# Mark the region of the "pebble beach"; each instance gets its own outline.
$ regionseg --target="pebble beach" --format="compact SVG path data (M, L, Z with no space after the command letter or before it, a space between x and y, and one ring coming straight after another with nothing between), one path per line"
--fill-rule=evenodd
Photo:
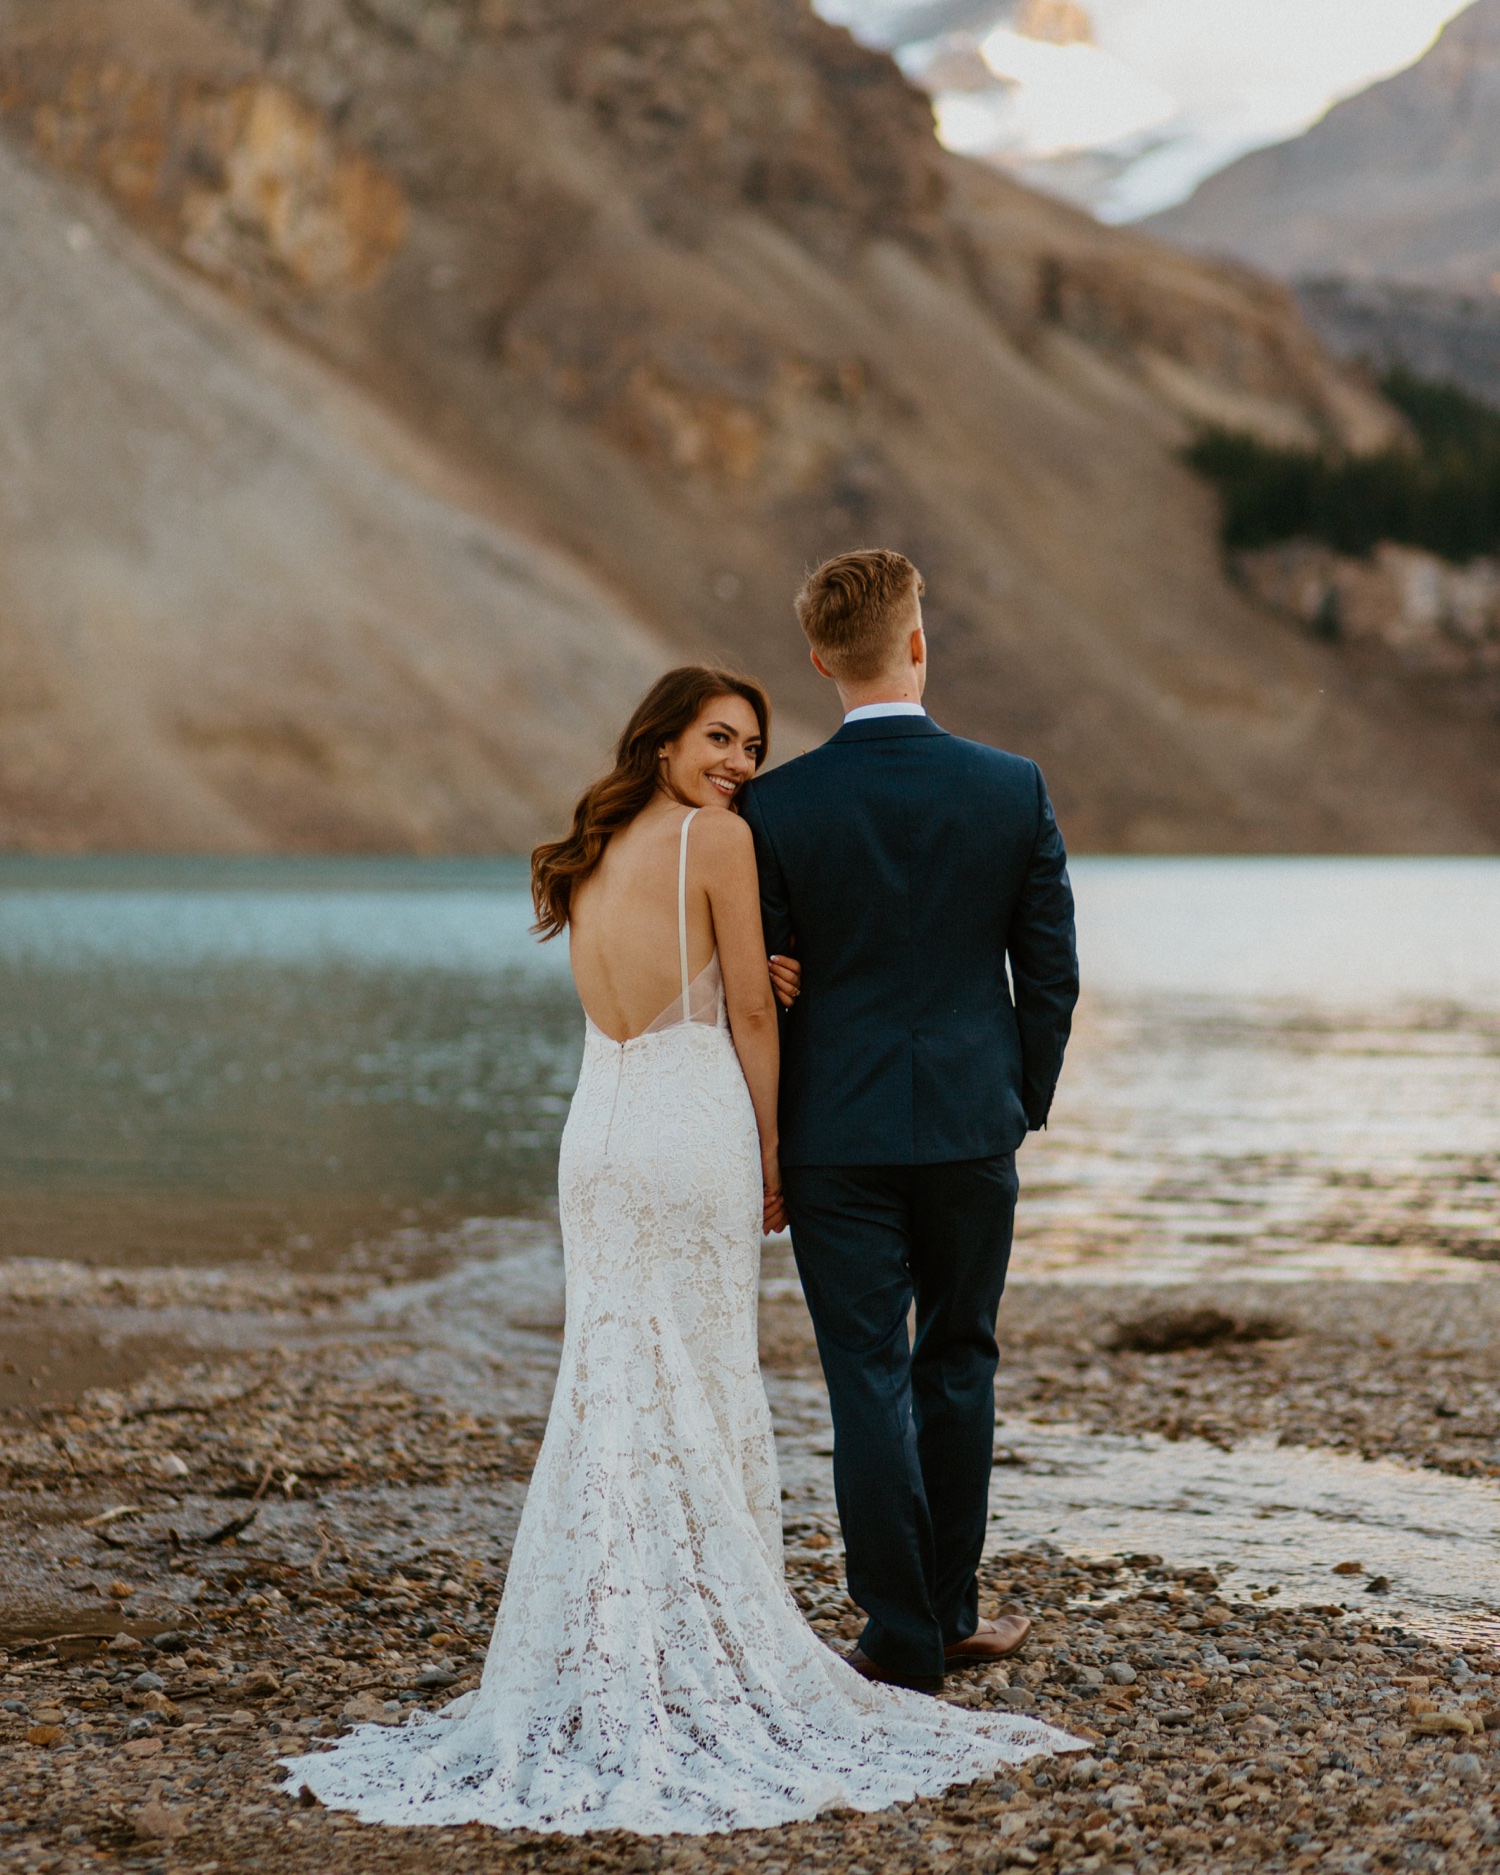
M361 1723L393 1724L476 1683L537 1441L559 1325L542 1309L516 1319L509 1353L436 1358L430 1291L403 1311L376 1280L11 1266L3 1309L7 1366L0 1562L8 1586L0 1645L0 1855L4 1866L62 1875L117 1865L163 1875L259 1870L606 1869L1042 1870L1064 1875L1175 1870L1485 1870L1500 1858L1500 1624L1483 1611L1494 1581L1473 1583L1473 1609L1422 1614L1335 1531L1314 1564L1327 1582L1318 1601L1161 1549L1074 1552L1046 1538L1017 1546L997 1521L983 1572L984 1608L1032 1614L1030 1641L1004 1668L949 1676L944 1699L1035 1713L1083 1740L1086 1750L875 1816L831 1815L774 1830L707 1838L535 1837L482 1830L375 1830L281 1791L277 1761ZM1500 1472L1499 1288L1481 1281L1435 1284L1015 1285L1002 1311L1001 1426L1091 1438L1128 1434L1225 1455L1252 1440L1465 1481ZM861 1621L846 1597L825 1456L802 1455L786 1409L788 1579L828 1643L847 1648ZM773 1403L816 1397L817 1369L805 1312L777 1246L768 1246L762 1346ZM55 1356L94 1334L145 1371L102 1388ZM1000 1438L996 1478L1025 1481L1027 1442ZM196 1358L172 1361L161 1349L191 1325Z

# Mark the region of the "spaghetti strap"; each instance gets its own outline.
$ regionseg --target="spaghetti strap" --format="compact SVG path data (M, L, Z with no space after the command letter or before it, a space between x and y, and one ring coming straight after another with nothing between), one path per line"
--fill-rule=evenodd
M686 913L686 883L689 828L699 809L694 808L685 815L681 829L678 884L678 928L682 997L682 1020L685 1024L691 1021L689 964Z

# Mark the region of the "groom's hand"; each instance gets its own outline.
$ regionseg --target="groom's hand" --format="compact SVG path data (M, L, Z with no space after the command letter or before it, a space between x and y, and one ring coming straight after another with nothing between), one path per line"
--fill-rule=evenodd
M769 957L768 965L774 993L783 1008L790 1009L800 994L801 984L801 965L794 957L776 954Z

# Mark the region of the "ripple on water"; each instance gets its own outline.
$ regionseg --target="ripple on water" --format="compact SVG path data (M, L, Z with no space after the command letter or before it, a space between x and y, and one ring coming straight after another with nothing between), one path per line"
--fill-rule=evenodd
M1016 1267L1026 1275L1172 1282L1202 1276L1468 1278L1500 1252L1500 945L1500 860L1271 859L1091 859L1074 866L1085 995L1049 1130L1026 1144Z
M1500 1642L1500 1490L1494 1483L1254 1439L1227 1451L1199 1440L1099 1434L1072 1425L1006 1418L996 1438L1013 1459L992 1473L988 1549L1003 1552L1043 1543L1080 1557L1151 1553L1177 1566L1210 1568L1233 1600L1260 1594L1280 1605L1338 1605L1447 1639ZM831 1430L821 1389L805 1380L771 1380L786 1497L798 1516L832 1516ZM1335 1575L1336 1564L1361 1563L1361 1576ZM1367 1584L1384 1575L1390 1590L1371 1594Z
M1420 1008L1363 1015L1280 1005L1149 999L1113 1002L1101 997L1084 1004L1050 1129L1029 1142L1022 1156L1024 1198L1017 1227L1017 1271L1056 1279L1173 1282L1203 1277L1471 1279L1500 1254L1500 1013Z
M1005 1549L1045 1540L1077 1554L1160 1553L1178 1565L1211 1567L1234 1595L1275 1588L1278 1603L1338 1603L1434 1631L1500 1634L1500 1490L1494 1483L1327 1451L1249 1440L1228 1451L1201 1441L1093 1434L1074 1426L1006 1419L997 1434L1020 1462L995 1469L991 1491L991 1541ZM1362 1563L1362 1576L1335 1575L1337 1564ZM1367 1584L1383 1575L1392 1585L1384 1594L1370 1594Z

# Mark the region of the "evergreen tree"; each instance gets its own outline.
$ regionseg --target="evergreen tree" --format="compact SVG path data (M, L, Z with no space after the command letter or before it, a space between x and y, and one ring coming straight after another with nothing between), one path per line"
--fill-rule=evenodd
M1247 435L1220 429L1207 430L1185 453L1190 464L1218 486L1222 504L1222 538L1229 548L1255 548L1294 538L1319 540L1347 554L1366 555L1382 540L1422 547L1458 563L1500 551L1500 413L1452 384L1427 381L1399 368L1383 379L1382 391L1407 419L1412 438L1373 455L1355 456L1326 451L1268 446Z

